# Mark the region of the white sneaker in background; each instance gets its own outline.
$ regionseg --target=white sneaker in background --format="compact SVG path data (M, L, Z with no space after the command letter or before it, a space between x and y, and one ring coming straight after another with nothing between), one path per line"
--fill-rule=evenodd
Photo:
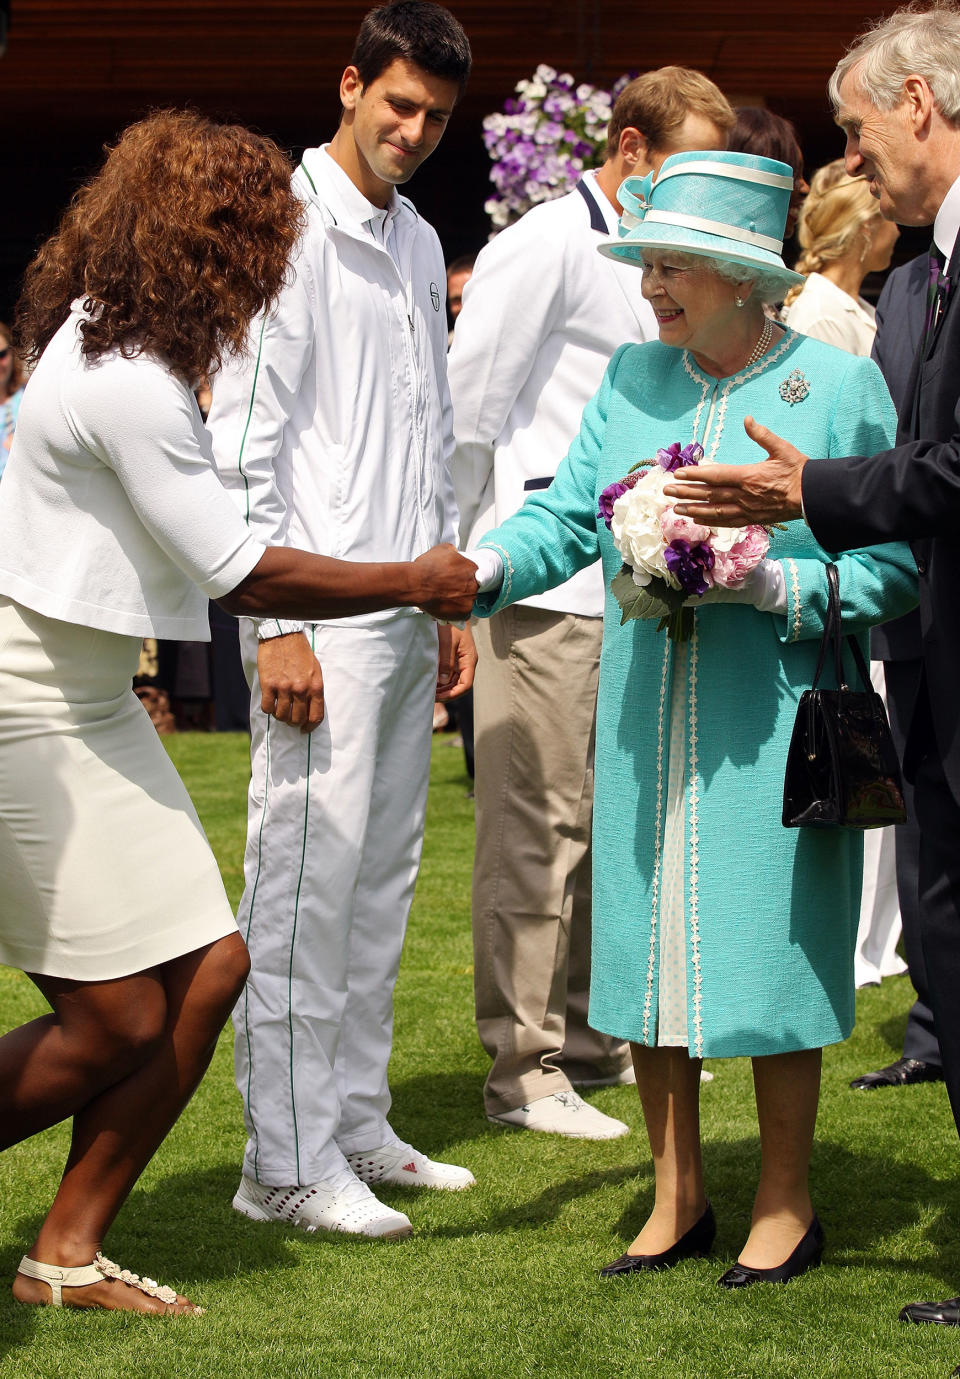
M361 1182L352 1171L342 1170L331 1178L303 1186L274 1187L260 1184L244 1174L232 1204L235 1209L255 1221L278 1221L312 1232L319 1230L336 1231L374 1238L395 1239L409 1236L412 1232L411 1223L405 1215L380 1203L365 1183Z
M623 1122L604 1114L588 1104L574 1091L552 1094L510 1111L496 1115L488 1114L487 1119L501 1125L585 1139L597 1140L614 1139L629 1133L629 1126Z
M346 1153L345 1157L355 1175L365 1183L452 1190L461 1190L474 1186L476 1181L472 1173L463 1167L434 1161L408 1144L401 1143L372 1150Z

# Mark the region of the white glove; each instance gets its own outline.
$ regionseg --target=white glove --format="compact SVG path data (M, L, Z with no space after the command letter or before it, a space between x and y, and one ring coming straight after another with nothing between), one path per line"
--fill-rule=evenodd
M483 593L499 588L503 581L504 573L504 566L503 561L499 553L490 548L468 549L464 552L465 557L473 562L477 567L476 577L478 585L478 592Z
M700 597L692 596L685 601L685 606L692 607L721 603L750 605L764 612L785 613L787 608L785 579L781 562L765 558L746 577L742 585L732 589L715 586Z

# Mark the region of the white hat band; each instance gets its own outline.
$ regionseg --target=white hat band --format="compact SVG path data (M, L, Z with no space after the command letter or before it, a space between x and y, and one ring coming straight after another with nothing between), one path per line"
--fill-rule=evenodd
M661 183L671 177L693 173L700 173L735 180L775 187L793 192L794 186L793 178L752 168L743 168L724 162L720 162L689 160L670 167L664 167L656 177L655 185Z
M783 246L780 239L741 229L723 222L680 213L650 209L640 218L625 209L620 219L622 229L629 230L641 225L647 225L652 222L676 225L700 231L728 239L736 240L781 255Z

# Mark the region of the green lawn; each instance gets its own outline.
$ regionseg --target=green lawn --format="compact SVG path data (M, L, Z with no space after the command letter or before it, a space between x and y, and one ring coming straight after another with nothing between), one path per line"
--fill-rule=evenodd
M647 1211L652 1187L636 1092L626 1087L590 1095L602 1109L629 1121L635 1133L617 1142L584 1144L500 1130L484 1120L481 1099L485 1062L473 1031L468 893L473 825L459 751L437 739L424 864L399 981L393 1080L396 1130L427 1151L473 1168L479 1187L463 1194L383 1192L384 1199L411 1214L416 1235L405 1243L361 1242L251 1223L230 1210L244 1139L226 1035L199 1093L141 1181L108 1239L108 1253L125 1266L175 1284L210 1309L203 1318L166 1320L17 1307L0 1293L0 1376L106 1379L327 1379L522 1379L526 1376L593 1379L624 1375L783 1379L827 1375L869 1379L946 1376L960 1360L960 1332L900 1325L896 1312L905 1301L960 1292L958 1148L942 1085L864 1095L848 1091L848 1079L897 1055L910 993L904 978L860 994L860 1022L849 1044L828 1050L814 1171L815 1199L829 1240L824 1268L788 1286L728 1293L714 1284L743 1239L758 1164L748 1064L714 1062L715 1081L703 1088L705 1162L720 1230L713 1258L685 1263L669 1274L602 1282L595 1271L627 1246ZM244 737L192 735L172 740L171 751L196 799L234 897L239 889L246 769ZM62 1126L0 1157L0 1277L9 1279L52 1194L66 1146ZM0 968L3 1027L14 1025L42 1008L24 977Z

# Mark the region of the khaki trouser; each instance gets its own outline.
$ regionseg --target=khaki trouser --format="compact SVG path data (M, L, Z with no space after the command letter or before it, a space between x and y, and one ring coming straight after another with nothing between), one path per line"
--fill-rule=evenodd
M486 1111L497 1114L570 1088L571 1081L615 1076L629 1065L628 1046L592 1030L587 1024L591 926L591 839L596 700L602 620L517 605L473 625L480 656L475 686L476 796L476 848L473 883L476 1018L481 1041L494 1062L485 1086Z

